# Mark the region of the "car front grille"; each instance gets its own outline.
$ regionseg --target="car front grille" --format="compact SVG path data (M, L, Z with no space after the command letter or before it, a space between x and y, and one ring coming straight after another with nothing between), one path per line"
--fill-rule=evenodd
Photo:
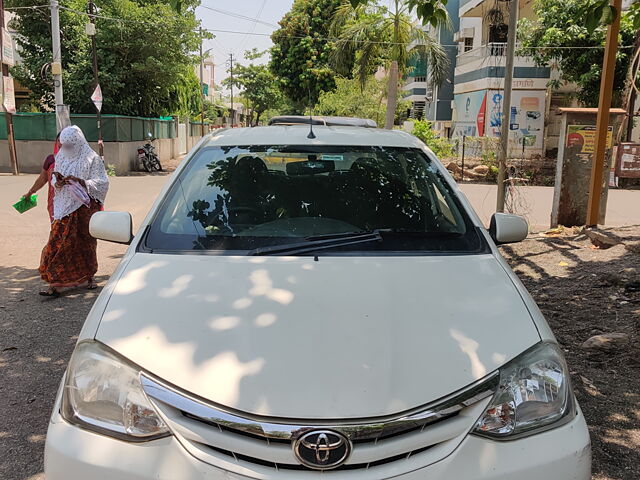
M319 473L300 463L294 452L293 445L300 436L317 429L338 432L348 438L352 446L351 454L343 465L322 472L338 479L351 470L368 470L371 478L385 478L389 475L412 471L434 463L449 455L459 444L482 413L497 386L498 376L493 375L444 399L397 416L356 421L352 420L329 422L324 421L299 423L265 419L233 412L165 384L143 373L141 379L144 390L169 427L185 448L198 459L228 471L255 478L302 478Z

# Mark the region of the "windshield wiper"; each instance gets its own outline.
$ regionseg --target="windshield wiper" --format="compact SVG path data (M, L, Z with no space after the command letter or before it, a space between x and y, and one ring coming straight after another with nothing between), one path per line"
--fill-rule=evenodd
M267 255L297 255L317 251L357 244L383 240L380 230L375 230L370 232L339 234L315 237L308 237L308 241L257 248L253 250L249 251L248 255L252 256Z

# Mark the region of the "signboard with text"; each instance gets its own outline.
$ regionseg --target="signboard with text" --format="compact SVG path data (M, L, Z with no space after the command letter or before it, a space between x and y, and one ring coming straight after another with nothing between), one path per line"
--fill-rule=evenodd
M583 154L590 154L595 152L595 139L596 127L592 125L567 125L567 131L566 146L569 147L581 146L580 153ZM613 126L608 126L607 143L607 148L611 148L613 145Z
M616 175L621 178L640 178L640 144L634 143L623 143L619 145L617 159L615 167Z
M2 63L3 63L9 66L15 66L15 60L12 39L9 33L6 28L2 28Z
M95 106L99 113L101 111L103 103L103 97L101 87L98 83L91 97L91 99Z

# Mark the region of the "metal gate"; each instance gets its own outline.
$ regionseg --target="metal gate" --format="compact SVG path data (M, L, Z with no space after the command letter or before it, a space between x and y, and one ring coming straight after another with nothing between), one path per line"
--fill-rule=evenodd
M180 154L186 154L187 152L187 125L185 124L180 123L178 126L179 153Z

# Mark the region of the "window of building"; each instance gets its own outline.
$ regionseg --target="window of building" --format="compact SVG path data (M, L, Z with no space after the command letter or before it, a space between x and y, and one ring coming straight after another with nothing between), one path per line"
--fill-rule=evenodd
M470 38L464 38L464 42L463 51L466 52L467 52L473 49L474 40L471 36Z
M416 76L418 77L414 77L414 81L417 82L425 82L427 81L427 77L425 76Z

